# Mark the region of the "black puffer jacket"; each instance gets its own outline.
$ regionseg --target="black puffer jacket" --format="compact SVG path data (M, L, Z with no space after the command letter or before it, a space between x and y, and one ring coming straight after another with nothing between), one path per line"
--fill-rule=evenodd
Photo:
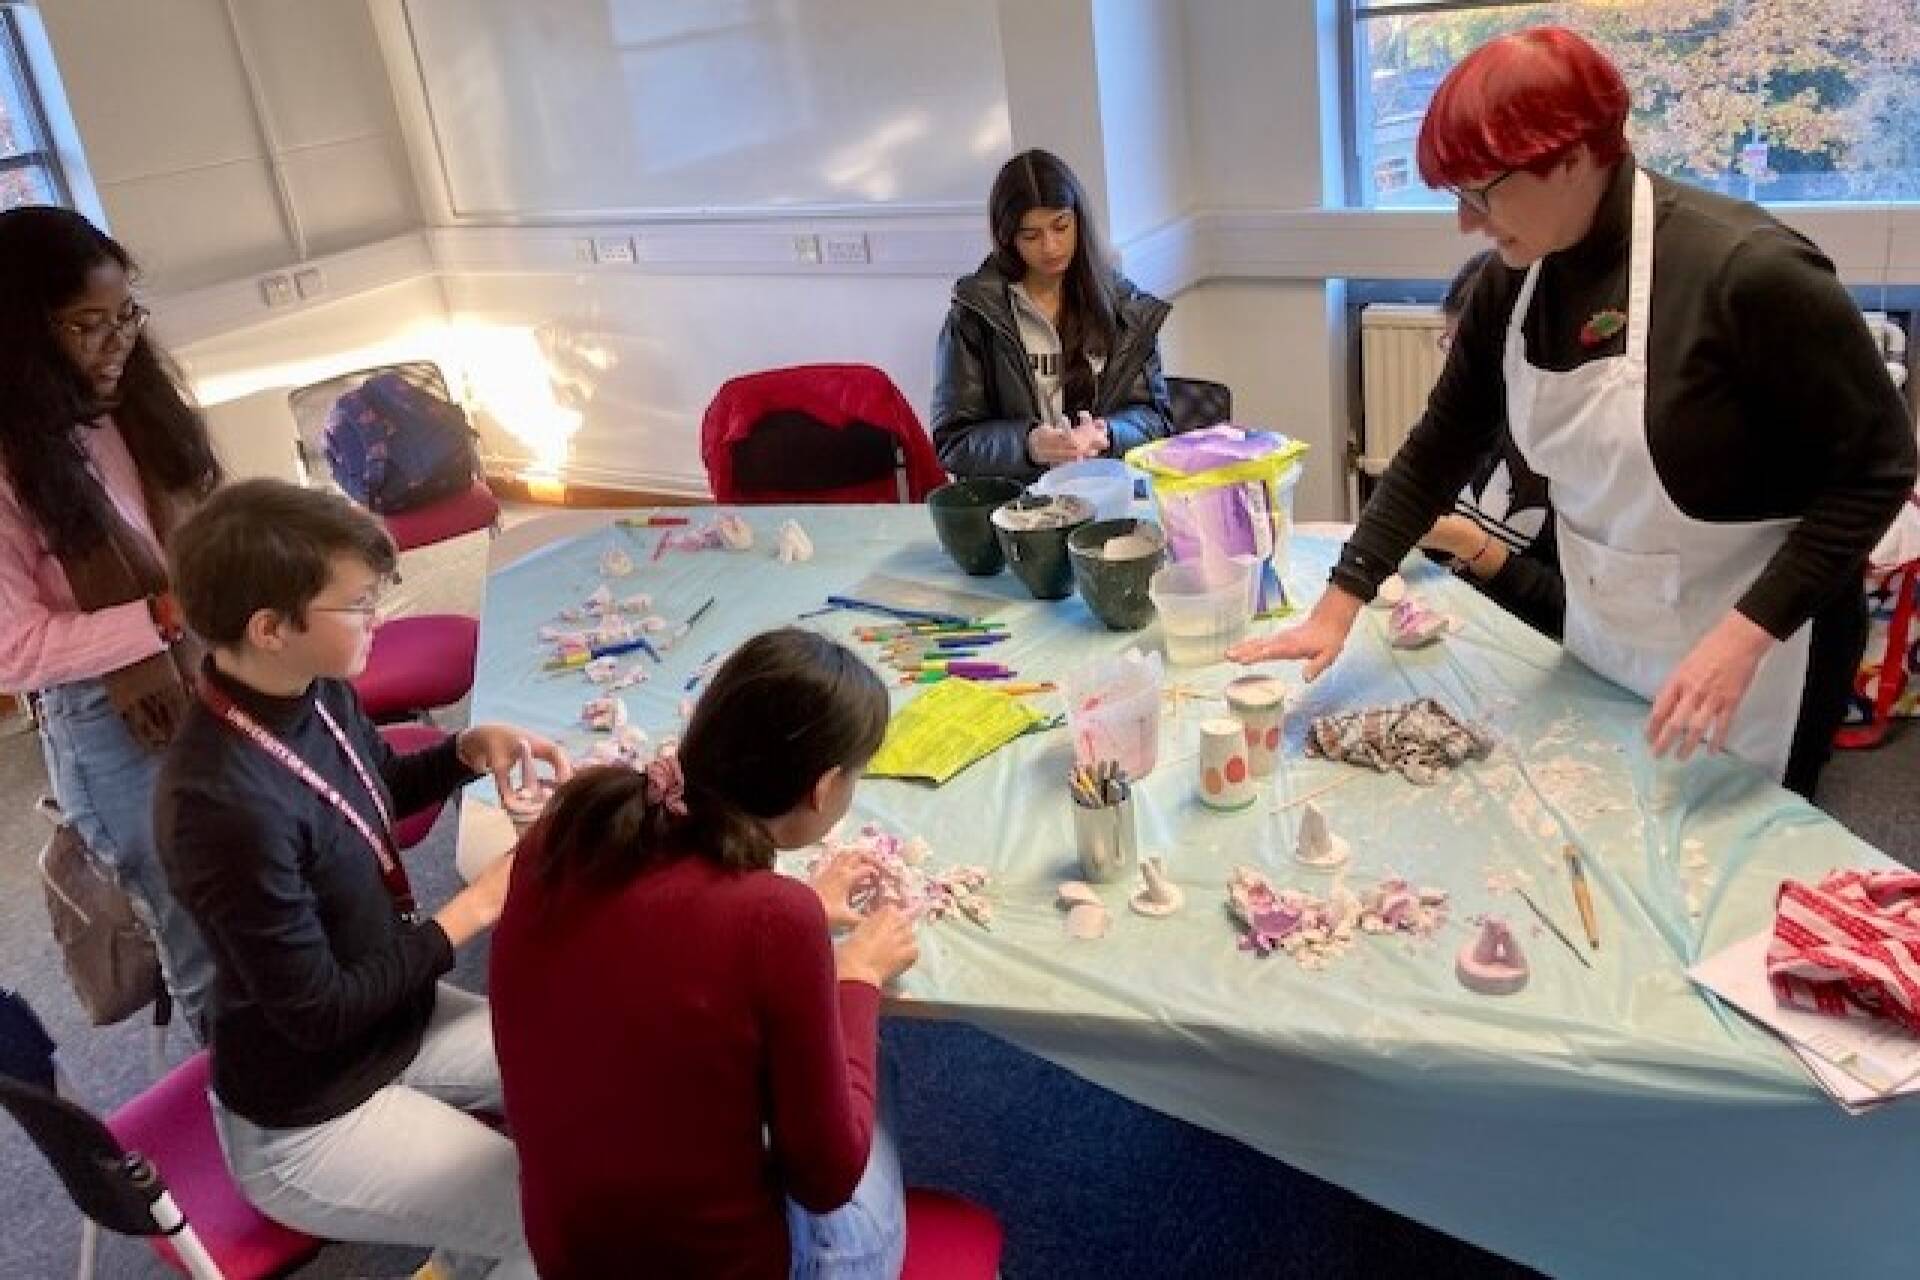
M1027 436L1040 419L1039 395L1013 312L1009 282L989 258L979 271L956 282L949 314L938 341L932 408L933 439L942 464L956 476L996 475L1031 482L1045 470L1028 455ZM1117 274L1113 277L1119 335L1097 383L1091 413L1107 421L1110 440L1107 456L1120 457L1133 447L1172 434L1168 397L1157 346L1157 333L1172 308Z

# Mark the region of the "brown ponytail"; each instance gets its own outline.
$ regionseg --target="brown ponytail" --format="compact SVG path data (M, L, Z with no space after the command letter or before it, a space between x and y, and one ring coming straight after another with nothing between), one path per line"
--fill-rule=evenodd
M798 806L822 776L834 768L857 772L879 748L890 712L886 688L865 661L832 639L796 627L759 634L744 644L721 666L698 703L677 756L685 790L675 805L644 772L615 767L592 768L575 775L555 796L537 829L535 876L551 885L565 882L596 890L616 889L653 863L680 855L703 856L733 870L769 869L777 851L764 823Z

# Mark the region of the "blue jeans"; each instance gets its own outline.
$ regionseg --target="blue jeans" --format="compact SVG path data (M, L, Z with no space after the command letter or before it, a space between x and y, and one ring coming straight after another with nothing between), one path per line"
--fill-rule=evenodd
M246 1197L268 1217L324 1239L430 1247L459 1277L530 1280L536 1275L523 1233L517 1153L509 1139L466 1112L502 1109L501 1086L487 1001L442 983L419 1052L399 1077L347 1114L311 1127L266 1129L229 1112L213 1097L214 1120L231 1170Z
M869 1161L851 1200L839 1209L817 1216L788 1201L788 1225L792 1248L791 1280L897 1280L902 1269L906 1243L904 1188L898 1153L886 1123L888 1089L883 1059L881 1108L874 1128Z
M44 758L58 804L86 845L112 872L155 938L165 980L187 1024L203 1039L215 975L211 954L196 924L171 894L154 846L152 816L153 787L162 757L137 743L113 707L102 680L90 679L49 687L37 695Z

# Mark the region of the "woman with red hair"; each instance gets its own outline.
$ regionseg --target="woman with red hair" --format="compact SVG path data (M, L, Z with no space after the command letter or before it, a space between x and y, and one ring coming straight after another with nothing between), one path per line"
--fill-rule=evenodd
M1468 55L1436 92L1418 139L1422 179L1455 195L1460 229L1490 238L1500 261L1480 274L1426 412L1384 477L1312 613L1301 625L1235 649L1237 660L1305 659L1308 680L1337 658L1359 609L1437 517L1496 441L1503 415L1528 466L1549 481L1565 581L1565 647L1596 671L1652 700L1647 736L1656 755L1727 748L1809 797L1841 716L1866 633L1860 567L1915 482L1915 433L1856 308L1818 248L1756 206L1650 175L1637 165L1624 138L1630 99L1618 70L1591 44L1563 28L1540 28L1500 38Z

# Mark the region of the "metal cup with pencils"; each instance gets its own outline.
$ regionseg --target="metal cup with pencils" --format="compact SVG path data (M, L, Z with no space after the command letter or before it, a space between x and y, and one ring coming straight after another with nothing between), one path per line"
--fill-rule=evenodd
M1076 847L1083 878L1096 884L1130 881L1137 871L1137 843L1131 781L1114 761L1102 761L1089 765L1077 765L1069 774L1069 790L1072 801Z

